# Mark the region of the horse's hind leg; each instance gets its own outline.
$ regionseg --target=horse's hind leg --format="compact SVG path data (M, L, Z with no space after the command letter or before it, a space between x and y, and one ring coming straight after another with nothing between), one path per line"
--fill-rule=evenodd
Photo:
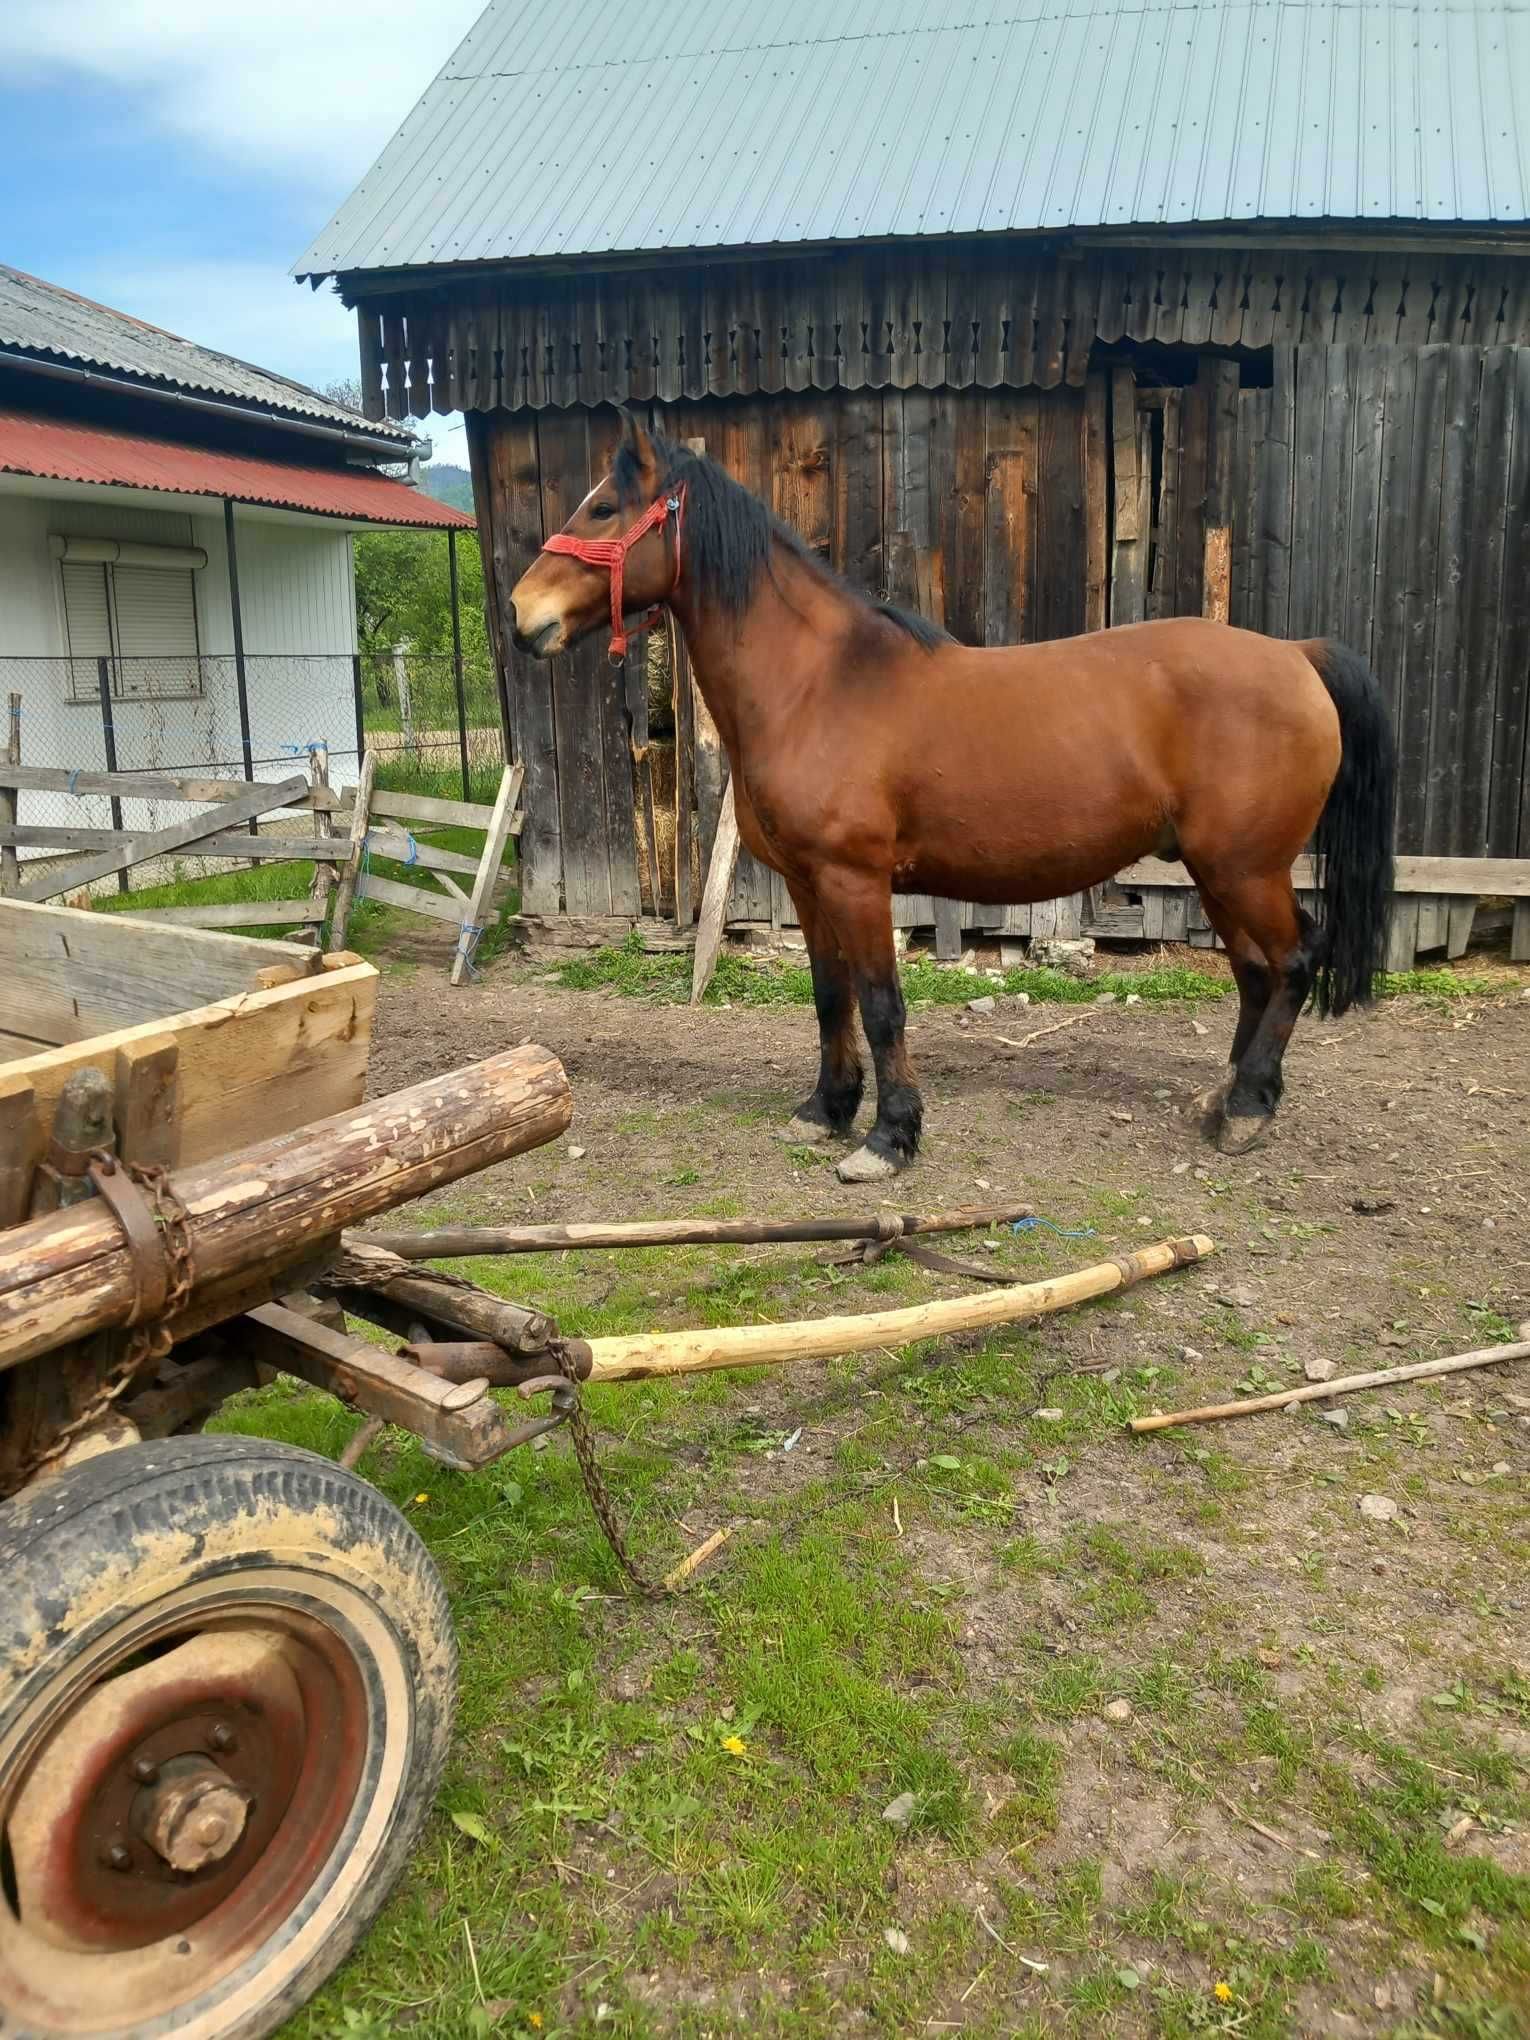
M1270 996L1271 978L1262 953L1244 928L1227 913L1203 884L1200 889L1203 907L1228 956L1239 996L1239 1012L1225 1076L1192 1098L1191 1109L1205 1120L1208 1136L1220 1131L1224 1109L1239 1065L1254 1036Z
M917 1150L922 1122L922 1105L904 1045L905 1006L895 960L890 879L859 871L830 869L817 875L818 912L830 927L855 984L863 1026L872 1052L877 1080L877 1118L865 1144L839 1164L838 1175L843 1182L866 1182L890 1177L908 1165Z
M850 968L809 889L788 884L808 949L820 1038L820 1071L814 1092L797 1109L787 1129L790 1139L815 1143L845 1135L852 1127L861 1099L865 1080L855 1032L856 992Z
M1263 1010L1245 1038L1241 1015L1233 1080L1227 1098L1217 1144L1224 1153L1242 1153L1258 1144L1267 1132L1283 1090L1283 1057L1319 961L1321 937L1315 922L1297 905L1287 869L1266 877L1213 882L1210 888L1220 913L1240 936L1256 945L1263 958L1269 989Z

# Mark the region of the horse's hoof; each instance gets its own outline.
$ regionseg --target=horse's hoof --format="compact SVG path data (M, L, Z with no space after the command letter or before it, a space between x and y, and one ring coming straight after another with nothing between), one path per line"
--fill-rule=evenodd
M1206 1120L1219 1119L1232 1088L1235 1072L1230 1070L1217 1082L1194 1095L1189 1101L1187 1109L1189 1115Z
M1238 1155L1246 1153L1262 1144L1267 1137L1273 1124L1273 1114L1243 1114L1224 1117L1217 1136L1218 1151L1226 1155Z
M780 1137L791 1145L814 1145L828 1143L835 1137L833 1130L822 1122L805 1118L799 1115L792 1118Z
M847 1184L862 1184L890 1179L908 1165L906 1160L895 1159L881 1153L868 1144L861 1147L838 1163L837 1174L840 1181Z

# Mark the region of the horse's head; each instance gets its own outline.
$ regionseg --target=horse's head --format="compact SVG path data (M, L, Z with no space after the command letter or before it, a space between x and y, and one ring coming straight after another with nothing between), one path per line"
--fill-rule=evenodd
M665 490L659 452L651 436L634 416L622 409L622 435L611 470L591 490L561 532L552 537L511 591L515 642L521 650L543 658L565 652L580 639L609 621L613 658L624 652L628 633L623 618L632 612L655 611L673 592L679 576L683 494Z

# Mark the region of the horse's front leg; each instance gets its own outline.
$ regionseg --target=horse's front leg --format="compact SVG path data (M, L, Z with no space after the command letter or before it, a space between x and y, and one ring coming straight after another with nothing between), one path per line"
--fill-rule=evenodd
M816 1143L843 1136L850 1131L861 1101L864 1075L855 1032L856 994L850 968L819 911L814 893L809 888L787 881L808 950L820 1036L820 1067L816 1089L797 1110L787 1130L793 1140Z
M818 908L833 934L856 990L863 1027L872 1052L877 1082L877 1118L866 1143L838 1164L839 1179L850 1184L889 1178L909 1165L917 1151L922 1123L922 1103L908 1059L905 1042L905 1005L895 962L890 879L848 869L820 872L817 883Z

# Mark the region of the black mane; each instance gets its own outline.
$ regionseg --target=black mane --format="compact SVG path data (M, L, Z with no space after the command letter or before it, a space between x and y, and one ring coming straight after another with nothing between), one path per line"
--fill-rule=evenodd
M778 543L815 574L927 650L951 641L948 633L928 619L870 597L835 573L805 545L800 536L713 460L676 445L656 433L650 436L666 490L686 486L683 544L685 565L704 576L709 593L729 615L740 616L750 607L761 575L768 569L772 544ZM622 503L635 503L640 495L638 462L625 441L619 448L611 472Z

